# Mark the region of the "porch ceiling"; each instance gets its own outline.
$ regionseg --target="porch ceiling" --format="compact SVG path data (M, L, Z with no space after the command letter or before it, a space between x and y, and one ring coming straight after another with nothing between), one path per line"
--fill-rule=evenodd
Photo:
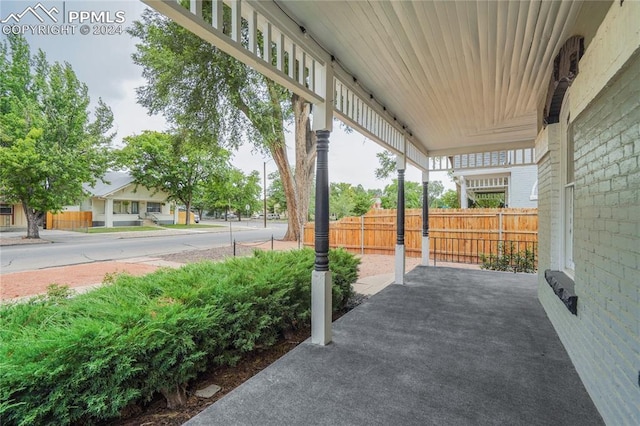
M566 39L575 34L583 35L587 45L611 3L607 2L554 1L508 2L346 1L337 2L277 0L276 4L299 25L306 29L307 34L334 56L342 67L356 77L359 85L406 124L415 137L414 141L428 151L430 156L520 146L532 146L540 124L538 114L547 92L554 58Z

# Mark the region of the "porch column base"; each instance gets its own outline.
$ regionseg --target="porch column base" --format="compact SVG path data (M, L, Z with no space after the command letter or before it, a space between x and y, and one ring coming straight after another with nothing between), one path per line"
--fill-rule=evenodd
M395 284L404 284L405 268L405 245L396 245L395 252Z
M330 343L332 339L332 332L331 328L332 318L332 283L330 271L314 271L312 273L311 306L311 343L325 346Z
M422 239L422 260L421 265L424 266L429 266L429 254L430 249L429 242L429 237L427 236L423 236Z

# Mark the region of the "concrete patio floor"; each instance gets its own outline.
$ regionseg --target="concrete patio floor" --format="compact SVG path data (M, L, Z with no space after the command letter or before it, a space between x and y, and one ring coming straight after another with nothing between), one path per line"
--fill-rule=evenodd
M334 323L334 342L325 347L304 343L189 421L188 425L240 424L247 425L601 425L601 419L537 299L536 276L449 268L418 267L406 276L406 286L391 285Z

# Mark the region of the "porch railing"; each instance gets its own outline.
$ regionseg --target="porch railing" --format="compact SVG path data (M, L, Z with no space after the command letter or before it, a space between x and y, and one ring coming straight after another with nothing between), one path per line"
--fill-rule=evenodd
M491 240L462 238L449 238L431 237L430 242L430 256L434 262L434 267L439 262L478 264L483 269L514 272L537 272L537 258L538 254L537 241Z

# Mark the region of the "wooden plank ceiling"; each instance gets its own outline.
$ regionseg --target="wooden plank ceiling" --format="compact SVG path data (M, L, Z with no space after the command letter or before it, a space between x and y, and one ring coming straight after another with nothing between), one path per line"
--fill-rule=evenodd
M358 83L406 124L430 155L510 147L532 146L539 127L538 111L546 95L554 58L565 40L574 34L574 30L593 31L610 5L602 2L595 6L576 1L350 1L319 1L275 0L282 9L357 79ZM591 15L592 24L585 24L584 15Z

